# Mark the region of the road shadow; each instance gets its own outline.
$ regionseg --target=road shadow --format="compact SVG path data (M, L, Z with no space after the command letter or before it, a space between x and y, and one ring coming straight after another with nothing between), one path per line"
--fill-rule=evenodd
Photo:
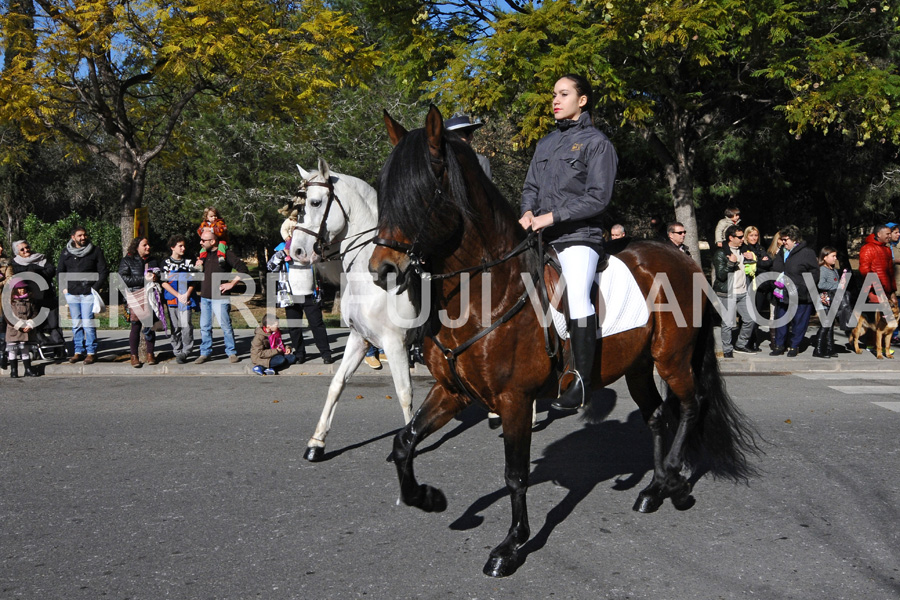
M454 418L459 423L456 427L441 436L438 440L427 446L422 448L417 448L415 452L417 456L431 452L439 448L448 441L458 436L469 429L479 424L487 427L487 413L483 406L472 404L457 414Z
M602 482L614 480L613 489L623 491L634 489L652 468L652 444L650 434L639 411L632 411L625 422L605 420L616 404L616 393L610 389L595 393L590 407L577 416L550 411L546 419L579 418L585 426L546 446L539 457L531 461L535 466L530 473L529 482L530 488L548 482L567 488L568 493L560 503L548 512L544 525L520 551L522 557L543 547L558 524L564 521L581 501ZM482 512L495 503L508 498L507 488L503 487L476 500L449 527L455 530L465 530L479 526L483 521Z
M326 462L338 457L346 452L360 448L383 439L394 437L403 428L397 428L367 440L346 446L337 450L325 453L319 462Z

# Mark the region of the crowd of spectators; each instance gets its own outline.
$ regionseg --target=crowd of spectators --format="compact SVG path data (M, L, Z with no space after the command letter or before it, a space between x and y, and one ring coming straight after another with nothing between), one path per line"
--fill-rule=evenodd
M770 355L793 357L801 354L813 314L825 315L849 280L847 269L840 268L835 247L825 246L817 252L803 238L798 227L790 225L777 230L767 247L758 227L741 225L740 210L731 206L716 227L712 249L712 290L719 301L723 357L732 359L735 353L759 354L766 339L759 322L773 319L779 326L768 328ZM189 240L179 234L168 239L169 256L161 261L153 257L147 237L134 238L116 270L122 282L126 319L130 325L129 350L131 367L157 364L156 333L167 332L176 363L188 363L196 343L191 315L198 311L201 336L197 365L212 359L214 317L222 331L225 354L231 363L239 362L230 314L230 297L250 271L224 240L226 226L219 218L214 226L198 227L200 250L197 260L188 256ZM6 288L0 350L0 368L12 367L11 376L18 377L17 362L23 362L26 377L35 375L30 362L38 346L47 358L90 364L96 361L98 343L94 315L105 308L99 292L110 274L102 249L92 244L84 227L75 227L55 266L42 254L33 252L27 239L14 242L12 259L5 258L0 245L0 291ZM282 339L276 315L267 315L254 332L250 353L254 373L266 376L307 360L300 319L305 316L320 356L327 365L334 362L320 307L321 293L312 267L292 264L288 251L292 227L281 228L286 243L276 247L266 269L277 274L276 305L288 319L288 342ZM900 226L892 222L875 226L866 238L859 255L859 274L875 284L864 288L869 306L896 307L900 265ZM820 318L820 327L810 344L814 358L836 357L833 320ZM657 226L665 240L687 255L684 224L676 221ZM621 251L631 240L621 224L611 226L607 249L611 255ZM60 299L64 297L72 324L72 353L68 354L60 324ZM380 369L379 348L371 347L370 366Z
M222 330L225 354L231 363L239 363L231 317L231 297L250 274L246 265L224 241L225 224L218 218L214 226L199 227L200 251L197 260L187 256L188 239L178 234L168 239L169 256L161 261L152 255L149 238L141 236L133 239L116 269L127 322L130 328L129 342L130 366L157 365L156 334L164 331L169 336L175 361L181 365L189 361L195 345L192 313L199 312L201 340L194 363L201 364L213 358L213 318ZM14 242L14 259L0 258L0 291L8 285L0 330L0 368L11 368L11 377L18 377L17 363L22 360L26 376L36 375L30 364L35 355L76 363L92 364L97 360L98 340L95 316L106 308L99 291L109 282L110 271L102 250L91 242L85 227L75 227L55 266L43 254L33 253L27 240ZM282 243L267 267L278 274L281 292L277 306L284 309L288 319L290 342L282 342L276 317L267 313L251 344L251 360L262 369L253 369L256 374L273 374L283 368L306 360L300 317L305 315L324 363L334 362L320 308L321 295L312 267L292 264ZM60 297L65 299L71 321L72 353L68 354L60 324ZM58 280L62 296L57 296L53 280Z

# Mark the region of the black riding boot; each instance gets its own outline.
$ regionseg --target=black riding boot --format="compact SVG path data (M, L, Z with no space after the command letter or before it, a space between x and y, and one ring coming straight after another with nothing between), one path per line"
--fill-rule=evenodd
M24 373L24 377L36 377L37 374L32 368L30 359L23 359Z
M0 369L7 369L9 362L8 356L4 347L0 352L3 352L0 355Z
M839 357L835 350L834 343L834 327L833 325L827 329L827 338L825 346L828 357L833 358Z
M582 407L589 398L591 393L591 375L599 342L597 338L597 315L591 315L585 319L585 325L579 325L577 320L571 321L569 330L572 349L574 370L576 374L575 379L571 384L552 405L555 409L564 410L576 410Z
M830 354L827 348L827 343L828 337L826 327L821 327L817 333L815 341L815 348L813 352L813 357L824 358L829 358Z
M18 361L14 359L9 361L10 375L11 378L18 378Z

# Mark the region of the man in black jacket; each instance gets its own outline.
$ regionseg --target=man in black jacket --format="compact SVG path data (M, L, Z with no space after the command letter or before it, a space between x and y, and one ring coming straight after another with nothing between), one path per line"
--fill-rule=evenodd
M70 241L62 252L57 267L59 283L67 301L72 322L74 349L74 353L69 362L74 363L84 358L84 364L94 363L97 347L96 325L93 318L94 291L98 291L109 275L108 267L102 250L91 243L84 227L76 226L71 230Z

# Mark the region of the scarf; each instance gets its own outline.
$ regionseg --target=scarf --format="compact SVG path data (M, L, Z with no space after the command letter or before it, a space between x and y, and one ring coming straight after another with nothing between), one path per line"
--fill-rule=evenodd
M45 266L46 258L44 254L37 253L33 253L28 257L22 257L17 255L12 261L23 266L27 266L32 264L36 264L41 267Z
M285 351L285 347L279 330L274 330L269 335L269 343L271 349Z
M93 250L93 245L89 241L85 246L80 248L76 247L73 240L70 240L66 246L66 250L75 257L82 258Z

